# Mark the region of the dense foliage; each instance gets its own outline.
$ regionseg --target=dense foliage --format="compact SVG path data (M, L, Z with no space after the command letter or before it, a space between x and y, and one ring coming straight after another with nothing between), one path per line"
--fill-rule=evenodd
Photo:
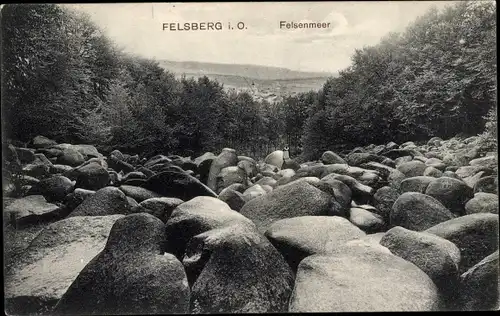
M449 6L442 12L432 10L417 20L401 34L389 34L378 45L357 50L352 58L352 65L337 77L327 81L319 94L318 101L306 125L304 136L305 152L311 158L338 145L362 145L392 141L421 140L436 136L447 138L459 133L478 134L485 128L485 115L492 109L496 112L496 6L494 2L472 1ZM490 122L496 114L490 113Z
M122 53L87 16L52 4L5 5L2 11L2 41L3 93L2 108L4 137L25 142L37 135L47 136L61 142L96 144L104 152L116 149L147 155L174 153L195 156L207 151L218 152L224 147L233 147L241 153L261 157L270 151L289 144L292 155L304 152L310 160L325 150L392 141L421 140L434 136L449 137L458 133L477 134L485 130L490 137L496 134L496 7L494 2L460 2L441 12L432 9L400 34L390 34L377 45L356 50L352 58L352 65L340 73L339 77L329 79L320 91L299 94L275 103L257 102L246 92L226 91L220 83L206 78L178 78L163 69L154 61Z

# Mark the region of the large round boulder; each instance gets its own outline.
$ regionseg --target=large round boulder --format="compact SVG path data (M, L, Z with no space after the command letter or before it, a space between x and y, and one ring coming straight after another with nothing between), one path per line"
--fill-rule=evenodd
M399 196L399 194L393 187L385 186L377 190L373 198L373 201L377 214L382 216L383 219L387 222L389 222L390 212L391 214L392 207Z
M248 219L239 213L233 210L224 202L216 198L210 197L200 196L181 204L174 209L170 217L166 223L166 246L167 252L174 254L180 259L183 257L187 244L193 237L206 231L227 226L231 224L236 223L253 226L255 225Z
M458 266L460 262L460 251L454 243L430 233L412 231L398 226L387 231L380 241L381 245L386 247L394 254L414 264L427 274L441 290L451 297L456 293L459 277Z
M113 215L109 216L80 216L61 220L51 224L45 228L35 237L24 251L12 270L7 271L5 278L5 293L6 313L13 315L42 315L53 314L53 308L87 264L104 249L112 225L124 215Z
M281 169L284 161L284 152L281 150L277 150L267 155L264 161L266 164L270 164L277 167L277 168Z
M40 194L44 196L48 202L62 201L70 193L74 190L75 186L75 181L71 181L71 180L64 176L58 175L43 179L32 187L32 194Z
M401 183L400 189L401 193L408 192L414 192L425 193L426 190L428 186L431 182L435 180L435 178L434 177L424 176L415 176L417 177L412 177L404 179Z
M373 246L363 247L353 245L344 247L343 251L330 255L315 255L307 257L299 265L293 293L291 297L289 311L295 313L322 312L363 312L386 311L426 311L439 310L441 303L437 288L430 278L421 270L413 264L388 252L378 249Z
M338 216L302 216L298 217L284 219L274 222L265 233L265 235L284 257L294 272L299 264L305 258L314 254L326 254L331 252L348 241L360 238L366 235L364 232L355 226L346 219Z
M130 214L130 206L126 196L122 191L114 187L106 187L97 191L92 195L87 198L68 215L68 217L81 216L99 216L119 214Z
M430 228L437 224L454 218L455 216L435 198L418 192L406 192L399 196L392 208L390 215L390 222L391 226L400 226L411 230L420 231Z
M487 213L478 213L476 214L466 215L449 220L436 225L426 230L426 232L431 233L448 240L454 243L461 250L461 260L459 269L462 274L485 257L498 249L499 223L498 215Z
M137 201L139 203L145 200L153 198L158 198L162 197L162 195L147 189L141 187L129 185L121 185L119 188L125 195L130 197Z
M57 157L57 163L60 164L73 166L77 166L85 162L85 159L83 155L78 151L72 148L66 148L68 149L64 149L61 156Z
M273 222L282 219L300 216L315 215L328 215L330 209L332 197L331 195L319 189L304 181L297 181L278 187L270 193L260 196L249 201L241 208L240 213L253 221L261 233L265 232Z
M426 194L433 197L439 201L452 212L458 215L462 215L466 213L464 207L467 201L473 197L473 191L465 182L447 177L441 177L431 182L427 187L425 193Z
M102 166L96 163L91 163L75 169L71 172L74 176L77 182L76 187L92 190L98 190L103 188L107 186L110 182L110 175L106 169Z
M346 161L341 157L337 154L331 151L327 151L323 153L320 160L326 165L329 164L346 164Z
M212 162L210 167L207 181L207 185L211 190L216 191L217 189L217 177L222 169L226 167L237 166L238 162L238 157L235 150L230 148L224 148L221 152Z
M465 210L466 214L482 213L486 212L498 214L499 208L499 199L498 195L490 193L479 192L474 195L474 197L467 202L465 206Z
M264 236L259 233L255 227L236 223L236 224L205 232L194 237L190 242L183 261L190 280L193 284L191 290L191 313L263 313L286 312L288 308L288 303L294 283L294 274L281 255Z
M500 279L499 278L499 250L488 256L475 265L466 272L460 276L460 281L461 285L460 289L462 308L464 310L470 311L487 310L498 310L500 305L499 290Z
M177 198L158 197L154 198L150 198L143 201L139 203L139 207L135 209L132 209L132 213L148 213L160 219L165 223L170 218L171 214L175 208L185 202Z
M411 177L422 176L427 166L426 164L418 160L414 160L407 162L403 163L397 167L397 171L398 170L403 173L406 177Z
M180 199L186 201L198 196L206 196L217 197L217 194L208 187L192 176L182 172L170 171L165 171L155 175L147 180L143 187L149 190L167 197L175 197Z
M189 309L189 298L190 292L185 271L181 263L173 255L165 253L164 248L165 229L164 224L161 220L149 214L140 213L127 216L119 219L114 223L105 247L80 273L55 307L54 314L154 314L187 313Z

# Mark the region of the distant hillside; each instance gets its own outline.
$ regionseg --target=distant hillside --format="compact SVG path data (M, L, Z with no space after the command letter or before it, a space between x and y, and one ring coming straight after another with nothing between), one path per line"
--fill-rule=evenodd
M264 80L284 80L291 79L327 77L332 76L332 73L324 72L308 72L296 71L285 68L255 65L233 64L210 63L200 62L178 62L163 60L159 60L160 66L176 74L196 75L200 76L207 75L234 75L248 78Z
M270 102L278 101L287 95L293 95L297 93L320 89L329 76L337 76L337 74L322 72L306 72L296 71L285 68L262 66L257 65L227 64L196 62L179 62L160 60L159 63L161 67L173 73L178 77L184 75L187 77L195 77L206 76L223 84L226 90L233 89L240 91L247 91L257 100L266 100Z

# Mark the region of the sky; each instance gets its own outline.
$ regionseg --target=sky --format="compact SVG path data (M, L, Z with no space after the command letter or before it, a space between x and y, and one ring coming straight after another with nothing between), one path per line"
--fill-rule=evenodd
M347 1L345 2L287 2L185 3L119 3L97 4L69 4L65 6L88 13L93 21L103 29L110 38L127 52L160 60L247 64L281 67L302 71L316 71L335 72L349 66L351 56L355 49L377 44L381 38L390 32L401 32L409 24L433 6L440 9L448 5L452 5L454 1L393 1L377 2ZM222 22L223 29L219 31L215 30L181 31L163 30L163 23L194 23ZM280 21L295 22L311 22L330 23L330 27L323 29L280 29ZM238 31L236 24L243 21L245 28ZM232 30L227 27L231 22Z

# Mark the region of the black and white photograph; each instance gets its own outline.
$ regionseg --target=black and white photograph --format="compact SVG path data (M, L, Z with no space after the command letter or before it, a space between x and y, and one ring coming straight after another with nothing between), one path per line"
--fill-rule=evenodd
M13 3L0 5L4 308L5 315L115 315L351 312L492 311L500 309L496 5L496 1L461 1L181 2L107 3Z

